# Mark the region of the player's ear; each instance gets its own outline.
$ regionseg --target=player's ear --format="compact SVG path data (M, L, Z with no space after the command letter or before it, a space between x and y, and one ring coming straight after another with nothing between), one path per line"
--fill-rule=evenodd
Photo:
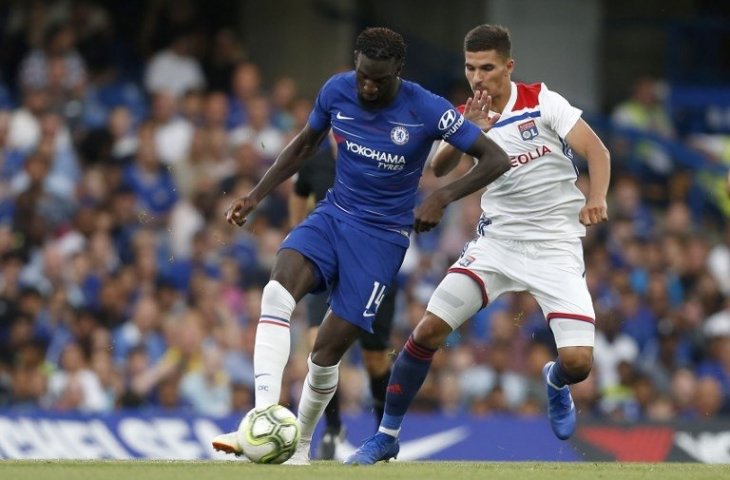
M355 67L356 69L357 67L359 55L360 52L356 50L353 53L353 63Z
M506 63L507 76L511 75L514 69L515 64L515 60L512 58L510 58Z

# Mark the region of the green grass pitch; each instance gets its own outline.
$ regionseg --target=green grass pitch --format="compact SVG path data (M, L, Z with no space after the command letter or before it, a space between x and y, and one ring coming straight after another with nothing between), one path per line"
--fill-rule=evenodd
M0 478L18 480L50 479L55 480L80 480L91 479L114 480L285 480L289 479L306 480L357 480L361 479L386 480L423 480L427 479L490 480L580 480L588 479L623 480L641 479L682 480L717 480L730 477L730 465L710 465L683 463L648 464L628 463L548 463L536 462L514 463L490 462L395 462L373 466L348 467L335 462L315 462L310 466L255 465L238 461L130 461L0 461Z

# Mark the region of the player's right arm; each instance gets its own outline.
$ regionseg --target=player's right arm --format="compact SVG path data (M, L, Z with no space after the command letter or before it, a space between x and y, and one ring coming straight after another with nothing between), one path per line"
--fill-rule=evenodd
M226 219L231 224L241 226L246 222L247 215L253 211L261 200L267 196L272 190L299 170L306 159L315 154L331 127L329 107L336 92L335 85L341 76L335 75L328 80L320 91L306 125L281 152L273 164L254 188L245 196L234 201L226 212Z
M267 171L263 177L253 189L246 195L232 202L226 213L226 219L230 224L241 226L246 222L246 217L255 209L259 202L281 183L290 177L301 168L305 160L317 152L319 147L329 129L317 130L307 124L281 152L274 163Z
M472 121L485 132L489 130L499 118L499 114L490 114L491 97L482 91L478 91L473 98L468 98L464 106L464 110L463 114L466 119ZM430 163L432 169L436 177L441 177L451 172L460 162L464 158L470 158L462 152L445 141L441 141Z

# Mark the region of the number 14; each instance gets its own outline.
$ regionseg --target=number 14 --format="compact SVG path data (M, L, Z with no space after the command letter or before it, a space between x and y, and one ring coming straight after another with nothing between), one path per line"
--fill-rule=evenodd
M375 304L374 310L376 313L384 297L387 286L377 281L374 281L373 289L367 304L366 307L366 311L371 309Z

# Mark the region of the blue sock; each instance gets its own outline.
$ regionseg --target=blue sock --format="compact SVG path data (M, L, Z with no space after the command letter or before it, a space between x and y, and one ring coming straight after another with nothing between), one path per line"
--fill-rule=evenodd
M386 395L385 413L381 422L381 427L390 430L398 430L409 407L424 381L426 377L436 350L427 348L417 344L411 335L400 353L393 367Z
M550 370L548 376L549 379L552 384L557 387L560 388L566 385L577 383L577 380L570 375L570 374L566 372L561 363L558 357Z

